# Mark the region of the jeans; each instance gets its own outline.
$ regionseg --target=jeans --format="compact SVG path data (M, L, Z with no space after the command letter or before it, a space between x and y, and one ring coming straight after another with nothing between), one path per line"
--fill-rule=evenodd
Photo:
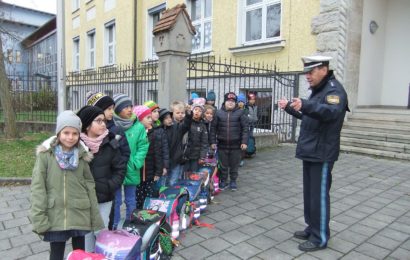
M167 185L170 186L174 186L177 181L177 180L181 179L183 169L183 165L179 164L175 165L170 171L168 175Z
M106 228L108 227L109 217L112 205L112 201L108 202L102 203L97 204L99 205L99 211L104 223L104 227ZM94 252L95 250L95 237L97 232L91 232L85 235L85 251L90 252Z
M238 149L226 150L220 150L222 149L218 150L218 156L220 164L220 172L219 174L220 180L226 182L228 178L228 174L229 172L230 181L236 181L238 176L238 170L241 159L242 150Z
M130 219L130 217L133 211L136 207L136 186L132 185L123 185L124 193L124 200L126 207L126 214L125 219ZM115 198L114 219L113 229L116 229L121 219L121 215L120 208L122 204L122 188L121 188L116 191Z

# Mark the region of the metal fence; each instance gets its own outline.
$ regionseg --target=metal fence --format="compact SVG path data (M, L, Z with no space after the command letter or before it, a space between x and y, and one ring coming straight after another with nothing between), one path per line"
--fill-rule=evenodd
M254 131L257 133L272 132L277 133L280 141L295 141L295 136L296 120L291 116L278 110L277 101L282 97L291 98L298 94L299 77L299 73L281 72L276 71L274 63L268 65L259 63L241 62L207 56L197 56L190 56L188 60L188 78L187 89L189 93L195 92L200 96L205 97L208 90L214 90L216 97L216 104L219 108L223 102L223 98L224 94L231 91L237 94L242 93L246 96L249 92L253 92L257 94L256 104L258 107L258 121Z
M57 115L57 91L56 87L57 81L56 77L39 74L33 75L17 74L19 75L8 75L13 106L16 116L17 121L32 122L54 122ZM0 110L0 121L4 121L3 112L4 111Z

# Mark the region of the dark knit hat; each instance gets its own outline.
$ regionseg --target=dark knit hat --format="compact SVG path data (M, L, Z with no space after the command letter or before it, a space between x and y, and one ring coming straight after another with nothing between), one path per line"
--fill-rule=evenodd
M66 127L72 127L76 129L80 132L81 130L81 121L79 117L72 111L70 110L66 110L59 114L56 121L56 134L57 134Z
M162 122L167 115L170 115L171 117L171 112L167 109L166 108L162 108L161 110L160 108L159 115L159 120Z
M132 102L130 98L125 94L120 93L118 94L114 95L113 99L116 105L115 110L114 110L116 114L118 114L125 108L129 106L132 106Z
M87 98L87 105L100 107L103 111L112 105L116 105L115 104L114 100L110 97L106 95L101 92L96 92L90 91L86 94Z
M98 115L103 114L104 116L104 112L101 108L94 106L83 106L77 113L78 117L81 119L82 125L81 131L86 133L86 129L91 125L93 121Z
M210 90L207 94L206 99L209 101L214 101L216 100L216 96L214 91L212 90Z
M225 94L224 97L224 102L228 101L229 100L236 102L237 102L237 98L236 94L232 92L229 92Z

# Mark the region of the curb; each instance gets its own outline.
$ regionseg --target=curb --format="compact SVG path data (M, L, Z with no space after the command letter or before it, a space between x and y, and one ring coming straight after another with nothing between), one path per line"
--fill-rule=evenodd
M1 177L0 180L0 186L9 186L26 185L30 185L32 179L30 178L11 177L10 177Z

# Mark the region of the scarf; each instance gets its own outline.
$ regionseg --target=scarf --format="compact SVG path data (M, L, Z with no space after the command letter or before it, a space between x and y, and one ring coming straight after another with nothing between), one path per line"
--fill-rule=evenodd
M57 144L54 149L55 157L60 168L64 170L73 170L77 169L79 162L79 151L77 147L75 147L69 151L63 151L63 150L60 144Z
M116 126L117 126L124 132L130 128L134 123L134 120L130 119L126 119L122 118L115 114L114 113L113 119Z
M96 138L91 138L84 133L81 133L80 136L81 140L83 141L93 154L96 154L99 150L99 148L103 140L108 134L109 132L107 128L106 131L101 135Z

